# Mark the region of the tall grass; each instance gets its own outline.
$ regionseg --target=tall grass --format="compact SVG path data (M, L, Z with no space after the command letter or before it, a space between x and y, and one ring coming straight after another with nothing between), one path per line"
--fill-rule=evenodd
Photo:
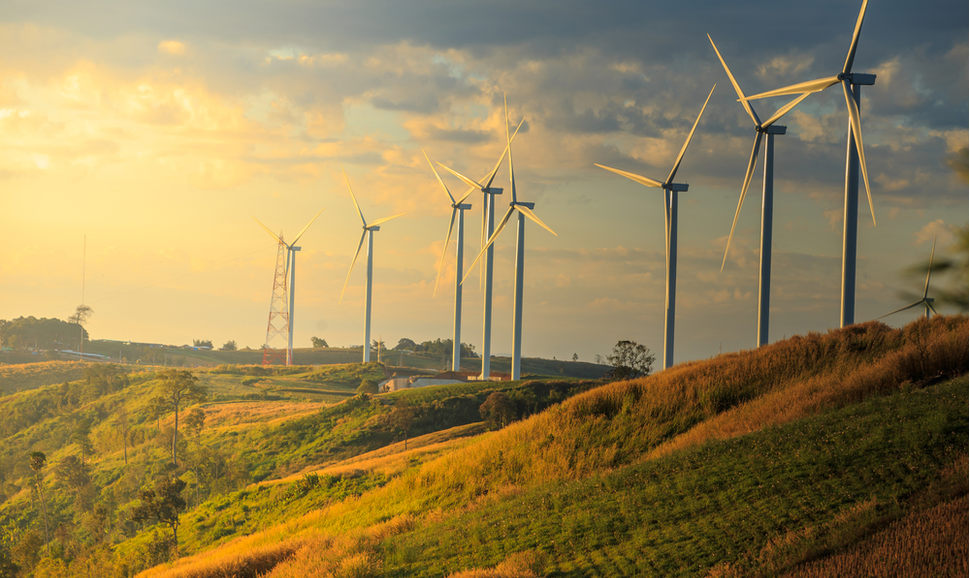
M858 402L870 396L916 386L933 376L966 374L968 363L968 329L966 316L921 319L899 330L874 321L820 334L796 337L753 351L726 355L710 360L683 364L646 378L610 384L577 396L537 416L483 438L464 452L448 455L404 481L402 493L422 492L428 500L455 504L507 485L534 485L557 480L574 480L715 439L724 439Z

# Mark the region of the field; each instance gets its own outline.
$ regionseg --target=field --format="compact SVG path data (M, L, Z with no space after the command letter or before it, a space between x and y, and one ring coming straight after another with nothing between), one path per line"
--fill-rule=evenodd
M148 401L157 382L155 374L127 374L128 385L91 400L106 417L91 428L98 449L90 459L90 503L103 505L114 525L103 534L111 549L101 550L87 518L71 506L85 494L60 474L48 476L49 515L56 520L76 520L64 540L52 540L54 554L33 560L31 576L69 576L81 567L103 576L188 577L255 576L519 576L870 576L892 568L908 576L967 576L968 333L966 316L920 320L898 331L875 321L824 334L799 336L755 350L681 365L642 379L610 383L547 378L420 388L370 397L352 394L352 385L381 366L297 367L275 373L229 364L194 372L216 398L204 403L205 426L198 434L186 433L181 470L167 466L172 415L151 419ZM42 527L38 501L30 499L27 465L16 457L41 448L58 464L77 451L67 413L50 412L52 417L33 424L8 418L1 461L8 491L1 508L11 561L27 565L21 544ZM187 510L180 516L177 559L173 558L172 529L164 524L134 523L129 513L140 503L137 490L172 474L186 481ZM5 415L16 416L71 392L70 386L45 386L0 399ZM136 431L127 466L109 424L124 399ZM485 400L505 398L513 423L482 422ZM302 391L345 396L332 404L299 397Z

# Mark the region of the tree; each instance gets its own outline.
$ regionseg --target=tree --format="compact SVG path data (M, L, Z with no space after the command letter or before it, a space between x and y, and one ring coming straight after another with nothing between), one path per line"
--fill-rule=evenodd
M407 399L402 397L398 399L394 409L390 417L392 424L404 433L404 450L407 451L407 446L409 429L413 421L415 414L415 410L410 404Z
M235 341L234 340L230 340L225 343L221 348L221 350L226 351L236 351L237 349L237 345Z
M180 405L193 401L202 402L207 396L207 391L205 387L198 384L198 380L189 370L176 370L172 369L159 372L161 379L159 387L159 392L166 402L171 404L174 409L175 417L172 445L173 464L177 466L177 446L179 411Z
M597 364L601 364L602 362L602 357L600 354L596 354L594 357L595 363Z
M197 438L199 437L203 428L205 419L205 413L203 409L197 407L188 412L184 420L184 429Z
M607 373L607 377L619 380L632 379L650 374L655 357L648 348L633 341L620 340L615 346L612 353L607 356L607 361L615 368Z
M118 407L113 421L115 426L121 434L123 442L125 465L128 466L128 461L127 444L130 433L130 426L128 410L125 403L121 403Z
M315 336L311 338L312 348L330 348L326 340Z
M197 340L193 339L193 346L195 347L213 349L213 344L211 340Z
M180 522L179 517L181 512L186 508L187 504L181 494L186 486L186 482L177 478L164 478L156 483L154 488L144 488L138 492L142 504L132 509L132 520L142 522L154 519L169 526L172 530L175 547L175 556L178 557L178 542L177 533Z
M378 383L373 380L364 378L359 386L356 391L359 394L377 394L379 391Z
M492 392L479 409L480 414L486 423L486 428L490 430L503 428L515 419L516 411L515 405L504 392Z
M42 505L45 527L45 540L47 555L50 556L49 533L49 527L46 502L43 491L43 475L42 471L46 464L47 460L46 456L43 452L35 451L30 454L30 465L31 469L35 474L35 485Z
M394 348L396 350L408 350L412 351L416 349L418 345L412 340L408 338L401 338L398 343Z
M578 361L579 357L577 353L574 353L572 357L572 361L574 362Z
M70 439L71 442L76 444L82 456L90 456L94 454L94 446L91 441L90 436L93 419L89 417L82 416L75 414L75 420L73 430Z

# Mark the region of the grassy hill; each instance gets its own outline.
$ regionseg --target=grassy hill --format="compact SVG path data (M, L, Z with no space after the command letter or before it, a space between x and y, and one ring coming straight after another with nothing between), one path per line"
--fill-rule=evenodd
M323 405L289 399L242 399L245 375L217 374L224 401L206 407L206 427L185 446L189 469L167 470L165 444L147 439L131 451L140 460L125 468L117 447L90 459L96 490L90 502L111 510L112 528L100 533L86 530L92 523L69 507L71 491L66 477L48 477L53 515L74 525L67 539L53 539L54 554L34 562L34 576L69 576L81 566L102 576L124 575L168 559L171 533L167 526L134 523L126 514L139 503L135 489L175 474L190 482L179 532L180 559L144 571L143 576L188 577L227 576L790 576L865 575L889 565L907 576L967 575L968 331L966 317L936 317L896 330L875 322L790 339L759 349L681 365L646 378L609 384L533 381L432 387ZM0 463L6 484L25 488L0 504L6 534L11 560L27 563L20 546L39 525L38 509L29 497L29 472L20 456L48 442L56 461L76 451L66 438L56 445L62 414L22 426L7 426ZM153 375L129 374L128 385L93 402L110 416L114 395L125 397L139 429L163 431L138 405L151 394ZM518 421L497 431L485 431L477 407L499 390L512 404ZM0 399L0 403L36 407L50 387ZM396 417L402 406L413 408L407 449ZM233 475L207 478L206 459L189 457L192 452L218 462ZM312 373L287 376L313 384Z
M130 364L139 361L143 364L206 367L229 364L240 365L257 365L262 363L263 354L261 350L240 350L232 351L210 350L197 350L174 347L152 348L126 345L116 342L93 341L85 345L85 352L107 355L117 362L123 358ZM550 360L539 358L523 358L522 363L522 373L527 374L595 379L602 377L611 366L579 361ZM336 348L295 348L293 352L293 364L302 366L358 363L362 357L362 349ZM390 350L385 352L383 360L387 365L421 369L434 373L450 368L450 358L432 357L425 355ZM510 372L511 357L493 357L491 363L492 372ZM462 371L481 371L481 359L463 358ZM376 360L376 352L371 358Z

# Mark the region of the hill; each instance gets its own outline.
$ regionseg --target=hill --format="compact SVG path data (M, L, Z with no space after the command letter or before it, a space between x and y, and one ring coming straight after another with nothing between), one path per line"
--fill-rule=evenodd
M539 381L428 388L369 398L357 396L321 410L293 407L288 416L255 418L255 408L225 413L207 412L206 430L188 446L228 456L223 466L240 471L237 482L205 482L204 467L166 472L164 452L142 443L142 481L174 474L200 480L179 528L180 560L147 571L144 576L442 576L526 576L645 575L674 576L825 575L864 572L873 557L891 560L908 575L967 575L967 318L938 317L895 330L877 322L787 340L760 349L681 365L643 379L603 385ZM123 520L139 499L119 488L135 468L118 466L112 475L96 475L100 500L116 495L115 527L102 536L114 549L98 548L97 534L72 533L86 547L38 558L35 575L58 576L83 563L110 577L167 559L172 532ZM494 432L475 424L478 405L498 391L514 402L516 422ZM24 511L37 532L37 508L15 494L2 505L7 516ZM41 422L4 437L24 451L46 438L31 433ZM403 408L417 406L407 450L396 420ZM892 540L918 540L929 557L920 561ZM118 451L90 462L97 471L107 462L121 463ZM132 397L141 382L133 374L123 392ZM67 493L68 486L53 478L49 488ZM138 427L158 426L145 418Z

